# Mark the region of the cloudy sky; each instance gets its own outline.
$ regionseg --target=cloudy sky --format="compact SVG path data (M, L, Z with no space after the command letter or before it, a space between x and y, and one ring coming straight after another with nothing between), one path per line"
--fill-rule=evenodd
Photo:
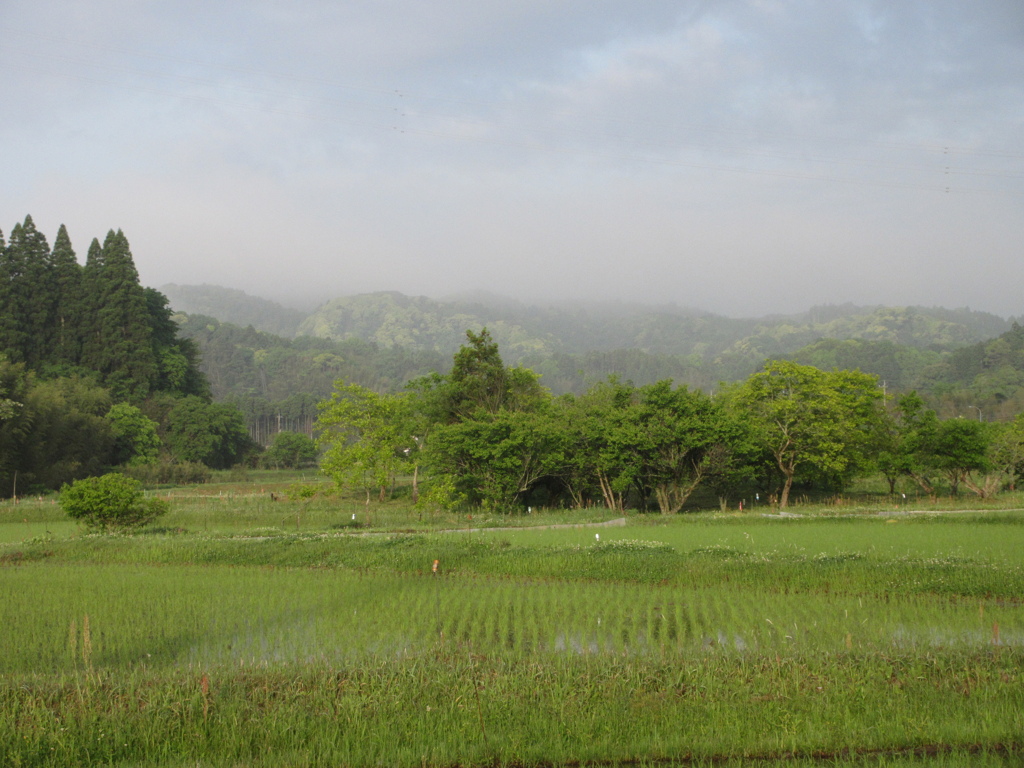
M741 317L845 302L966 306L1007 316L1024 314L1024 6L1021 0L516 0L221 0L2 0L0 8L0 226L5 234L28 213L51 240L64 222L82 259L91 239L119 227L127 234L144 283L217 283L285 301L386 290L438 297L480 289L528 300L576 299L668 302Z

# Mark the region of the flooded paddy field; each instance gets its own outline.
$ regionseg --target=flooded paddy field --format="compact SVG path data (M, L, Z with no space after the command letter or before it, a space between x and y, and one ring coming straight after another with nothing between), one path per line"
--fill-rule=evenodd
M753 516L636 520L617 528L354 535L333 530L297 533L267 527L235 534L159 530L130 537L62 533L0 539L0 621L5 639L0 661L0 748L12 765L642 765L740 764L744 758L785 765L1018 764L1024 747L1024 525L1013 513L995 519L766 521Z

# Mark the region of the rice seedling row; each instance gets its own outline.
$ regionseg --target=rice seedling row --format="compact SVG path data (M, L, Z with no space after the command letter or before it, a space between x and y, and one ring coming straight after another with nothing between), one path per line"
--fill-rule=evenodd
M362 573L331 569L258 569L221 566L198 568L180 566L52 565L31 564L5 570L0 585L1 620L12 648L0 658L2 673L172 665L200 667L237 663L300 663L315 660L336 662L422 653L444 642L464 645L479 653L524 656L547 653L683 656L708 652L763 653L863 650L890 652L903 649L1017 647L1024 643L1024 606L1013 602L950 600L942 596L897 596L886 601L836 593L791 593L749 589L523 580L471 576Z
M878 751L895 765L919 755L995 765L1014 765L1024 751L1024 610L1021 553L995 547L943 555L960 530L946 523L894 525L872 520L791 527L684 524L592 532L515 533L373 536L250 530L241 535L185 534L49 538L0 545L0 750L11 765L517 765L686 759L689 765L756 757L851 764ZM995 540L1014 540L1019 524L979 525ZM878 530L889 538L884 548L845 548ZM820 546L780 546L780 537L814 533ZM842 548L824 541L850 532Z

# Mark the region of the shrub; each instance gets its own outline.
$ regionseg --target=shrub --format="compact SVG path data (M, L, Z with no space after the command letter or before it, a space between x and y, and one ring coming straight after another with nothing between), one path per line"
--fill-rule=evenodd
M298 468L315 465L317 458L317 450L315 442L305 434L283 431L276 434L271 445L260 458L260 464L267 468Z
M118 473L110 473L102 476L86 478L62 487L60 494L60 504L69 517L84 522L89 528L112 530L140 527L168 511L168 504L160 499L145 499L140 482Z

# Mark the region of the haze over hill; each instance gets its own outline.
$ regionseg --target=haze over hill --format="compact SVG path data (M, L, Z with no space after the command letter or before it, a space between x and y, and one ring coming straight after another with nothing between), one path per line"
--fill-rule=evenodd
M382 392L400 391L409 380L434 372L446 373L467 329L492 329L506 362L529 367L554 394L581 393L612 375L639 385L669 379L678 384L713 392L725 382L744 380L771 358L788 359L827 370L842 368L875 374L891 395L918 389L943 416L980 415L987 419L1009 419L1024 407L1024 332L1017 323L985 313L941 308L821 306L798 315L737 319L675 308L601 304L594 307L535 307L502 297L474 296L475 301L441 301L389 292L340 297L323 305L295 326L318 335L283 338L258 329L280 323L282 307L236 290L207 286L171 286L176 310L212 308L220 319L204 314L178 315L182 334L200 346L203 369L217 398L235 401L258 428L272 433L281 417L298 426L311 424L319 400L329 396L339 378ZM260 322L266 312L270 325Z
M209 285L193 286L170 284L162 287L176 311L211 316L223 321L283 336L300 335L339 341L357 339L385 346L452 354L464 341L466 329L488 328L510 360L554 354L633 349L656 354L693 355L704 359L727 352L766 356L793 350L822 338L888 341L908 346L951 349L992 338L1009 329L1012 321L987 313L958 308L819 306L797 314L744 318L732 318L680 307L616 303L531 304L491 294L479 294L460 299L439 300L392 291L336 297L307 314L238 290Z
M55 232L63 222L74 242L87 243L115 224L129 237L144 284L208 282L292 300L394 290L414 296L490 289L539 303L624 300L699 306L732 318L791 312L813 305L968 306L1004 315L1021 313L1024 180L1024 20L1020 0L791 2L678 0L494 3L460 1L140 3L106 0L4 0L0 5L0 147L6 148L0 210L8 221L32 212L41 231Z

